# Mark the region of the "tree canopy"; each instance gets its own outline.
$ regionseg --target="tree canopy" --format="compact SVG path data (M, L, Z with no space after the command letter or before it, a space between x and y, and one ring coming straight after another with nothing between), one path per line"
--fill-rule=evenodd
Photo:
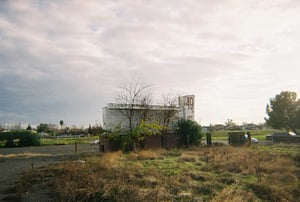
M297 94L294 92L286 91L282 91L281 93L270 99L270 104L267 104L266 111L266 112L269 117L265 119L267 124L276 129L284 129L288 131L292 129L295 133L297 131L295 130L300 128L300 102L299 98L297 101Z
M55 125L51 124L43 123L39 123L41 124L37 126L37 132L44 132L54 135L56 134L56 130Z
M64 125L64 121L62 120L60 120L59 123L61 126Z
M143 141L145 138L146 137L156 135L160 135L163 129L164 128L157 123L148 123L144 121L143 121L134 129L133 134L134 138L139 141Z
M177 122L175 130L176 128L177 133L179 133L181 137L181 143L187 146L187 147L190 145L196 145L200 143L201 142L199 142L202 137L201 126L196 122L191 120L181 119Z

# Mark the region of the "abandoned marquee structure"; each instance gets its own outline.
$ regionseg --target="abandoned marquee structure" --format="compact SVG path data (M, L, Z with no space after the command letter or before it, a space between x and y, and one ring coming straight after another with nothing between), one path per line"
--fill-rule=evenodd
M187 95L178 97L178 105L172 105L168 106L158 105L124 104L111 103L107 104L107 106L103 108L103 123L104 129L110 131L114 130L117 126L124 129L129 127L129 121L127 115L129 111L132 111L132 119L133 125L137 125L141 120L148 122L157 122L161 125L165 126L169 126L175 121L179 119L185 119L194 120L195 106L195 95Z
M128 130L130 125L129 120L129 112L130 114L131 125L134 127L138 125L142 120L149 123L158 123L163 126L172 126L172 124L180 119L194 120L195 108L195 95L186 95L178 97L178 104L174 105L153 105L131 104L126 104L110 103L106 105L103 109L103 126L106 131L113 131L117 128L121 130ZM148 137L144 140L143 144L143 148L173 148L179 146L179 135L169 131L159 136L154 136ZM104 152L105 151L110 151L119 149L113 146L114 144L108 140L104 138L100 141L100 150Z

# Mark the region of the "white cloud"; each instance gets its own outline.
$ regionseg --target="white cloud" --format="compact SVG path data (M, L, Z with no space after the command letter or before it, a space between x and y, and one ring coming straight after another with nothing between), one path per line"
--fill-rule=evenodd
M154 85L155 94L165 93L169 91L195 93L197 100L197 117L200 117L204 124L220 122L225 122L229 117L240 122L246 121L261 122L264 116L264 108L269 98L283 90L289 89L300 93L299 72L300 6L299 1L261 1L257 0L243 1L234 0L218 1L195 0L175 1L78 1L52 1L26 0L24 1L2 1L0 8L0 70L1 88L0 111L2 115L1 120L10 119L16 121L31 121L35 122L60 120L62 115L66 115L65 121L80 124L85 124L101 118L101 108L109 101L113 101L115 88L123 81L134 76L141 76ZM25 114L21 108L28 108ZM21 98L24 102L17 103Z

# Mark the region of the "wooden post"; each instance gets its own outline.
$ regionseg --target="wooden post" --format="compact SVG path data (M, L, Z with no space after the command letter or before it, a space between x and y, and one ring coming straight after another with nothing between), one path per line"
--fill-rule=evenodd
M206 133L206 138L207 146L210 147L212 145L211 134L212 133Z
M77 141L75 141L75 153L77 153Z
M190 143L189 136L189 135L187 135L187 149L189 146L189 141Z
M102 150L101 149L101 142L102 144L101 139L101 134L99 134L99 154Z

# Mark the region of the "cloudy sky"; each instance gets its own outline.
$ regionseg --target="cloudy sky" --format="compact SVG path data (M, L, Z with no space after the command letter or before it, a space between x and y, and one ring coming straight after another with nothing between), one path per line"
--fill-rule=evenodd
M75 124L80 126L102 121L102 108L106 103L115 101L115 92L122 82L138 77L153 85L152 92L157 98L164 94L194 94L196 98L196 119L203 125L213 123L224 123L228 118L237 123L263 123L266 116L265 108L270 98L284 90L294 91L300 94L300 1L296 0L167 0L112 0L106 1L96 0L78 1L66 0L0 0L0 122L18 122L35 124L44 123L58 123L62 118L67 125Z

